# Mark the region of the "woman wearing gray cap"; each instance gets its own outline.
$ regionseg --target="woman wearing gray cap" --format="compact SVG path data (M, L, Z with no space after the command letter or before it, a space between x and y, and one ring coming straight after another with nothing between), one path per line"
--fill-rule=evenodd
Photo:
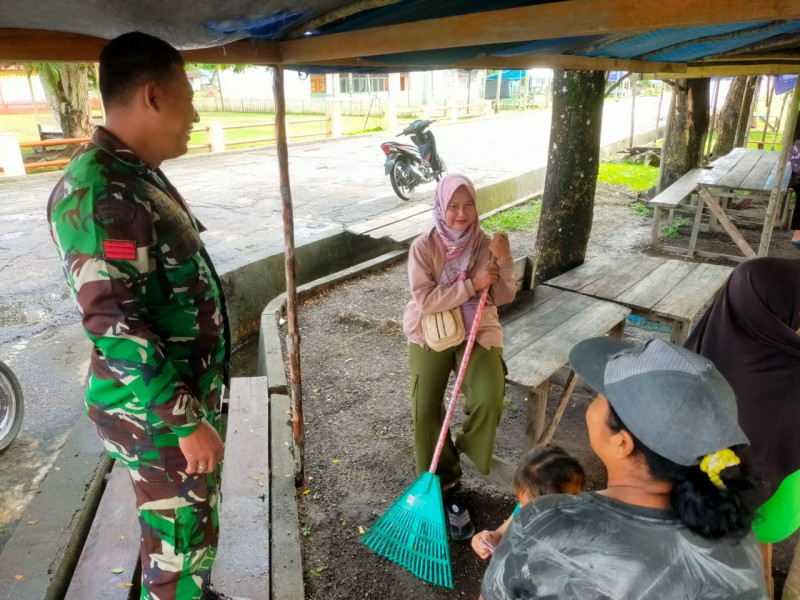
M613 338L596 338L579 343L570 353L570 364L598 394L586 412L591 448L608 469L607 488L574 496L558 495L542 497L522 508L510 525L483 578L482 594L485 600L518 598L555 599L757 599L766 599L761 554L750 528L757 500L751 497L756 490L741 449L748 441L739 426L733 391L711 362L687 350L656 339L638 347Z

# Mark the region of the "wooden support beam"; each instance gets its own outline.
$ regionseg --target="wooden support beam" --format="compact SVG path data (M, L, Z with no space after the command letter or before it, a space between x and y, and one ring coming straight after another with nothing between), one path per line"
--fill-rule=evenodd
M715 198L705 189L701 187L699 194L702 199L719 221L719 222L747 258L756 258L756 253L741 234Z
M59 31L16 29L0 29L0 58L4 61L29 62L95 62L99 60L100 52L109 40L98 37ZM186 62L222 64L273 64L280 63L279 46L277 42L266 40L244 40L220 46L181 51Z
M423 67L431 69L458 68L470 69L475 68L504 69L526 69L540 67L547 68L581 70L629 71L634 73L659 71L663 73L681 74L686 71L687 66L683 63L654 62L597 57L567 55L537 54L523 54L518 56L504 57L487 55L477 58L450 64L422 64L411 61L400 63L381 62L379 56L371 58L350 58L314 61L314 66L347 67L372 67L384 69L389 68L399 71Z
M688 63L686 72L680 75L681 78L720 77L757 75L797 74L800 70L800 60L795 60L791 62L778 63L730 64L710 63L706 64ZM647 73L642 75L642 79L673 79L676 75L667 73Z
M798 116L798 103L800 99L800 76L798 76L789 105L789 110L782 140L782 147L778 161L775 176L775 184L770 194L768 206L766 211L763 229L758 251L758 256L767 257L777 213L780 209L780 201L786 191L783 187L783 182L787 166L789 152L794 140L792 139Z
M366 56L488 44L550 39L573 36L604 35L629 32L634 33L670 28L800 18L800 3L792 0L775 0L757 3L750 0L721 0L715 3L704 0L686 0L679 2L643 3L637 0L609 0L600 4L593 0L569 0L501 10L496 10L319 36L281 42L280 46L284 64L313 64L321 60Z

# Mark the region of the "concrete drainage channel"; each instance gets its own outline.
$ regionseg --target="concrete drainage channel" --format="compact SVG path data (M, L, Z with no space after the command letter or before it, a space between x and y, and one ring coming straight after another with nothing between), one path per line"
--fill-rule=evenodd
M46 514L51 516L38 529L18 526L0 555L0 600L63 598L67 589L103 491L112 460L106 457L90 421L84 418L70 433L59 458L73 485L65 487L48 474L20 520L22 524ZM270 401L280 405L278 415L288 411L289 403L278 321L284 315L286 303L284 257L279 253L222 273L234 346L259 331L258 373L267 377ZM335 285L405 259L407 247L389 240L337 231L296 248L296 275L299 299L305 299ZM303 598L302 564L294 483L291 477L280 477L271 491L273 539L271 597L276 600L299 600ZM479 206L484 195L483 217L510 207L541 192L544 185L545 167L501 182L478 187ZM287 444L286 451L271 457L270 469L291 473L295 461ZM270 435L291 441L291 423L288 419L270 422ZM606 158L627 146L628 139L601 148L601 156ZM654 131L636 137L634 144L652 139ZM32 574L18 581L13 575L24 571Z

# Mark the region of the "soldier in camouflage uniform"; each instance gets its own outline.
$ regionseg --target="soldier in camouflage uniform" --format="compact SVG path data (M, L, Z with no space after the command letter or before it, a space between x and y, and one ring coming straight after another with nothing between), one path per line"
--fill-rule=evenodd
M165 600L221 598L208 583L218 538L217 508L222 444L220 437L220 400L227 377L230 343L222 285L199 236L203 229L183 199L158 168L163 160L185 154L192 125L199 120L191 102L193 94L179 53L166 42L135 32L112 40L103 51L100 64L100 84L108 120L70 162L48 202L48 223L93 348L85 406L110 454L129 468L141 527L142 599Z

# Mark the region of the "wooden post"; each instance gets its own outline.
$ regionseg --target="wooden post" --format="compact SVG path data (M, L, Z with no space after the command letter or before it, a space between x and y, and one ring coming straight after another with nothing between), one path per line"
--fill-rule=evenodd
M502 81L502 69L498 69L497 72L496 99L495 97L496 103L496 109L495 111L498 115L500 112L501 91Z
M99 61L94 64L94 69L98 90L99 91L100 80L99 65ZM106 120L106 113L103 100L102 95L100 95L100 103L101 115L104 125Z
M285 247L285 265L287 300L287 328L286 344L289 357L289 368L290 378L289 387L291 402L294 444L295 476L296 485L303 485L305 481L304 464L304 454L305 436L302 403L302 393L300 359L300 338L297 317L297 293L295 275L295 256L293 210L289 175L285 112L284 79L284 68L277 65L273 67L273 89L275 100L275 129L279 169L280 191L282 200Z
M712 141L716 122L716 118L718 95L721 81L721 77L717 77L713 95L713 103L711 109L711 115L708 136L708 142L706 154L706 162L710 159L712 148Z
M658 105L656 122L655 126L654 143L658 141L659 137L659 128L661 111L663 99L665 85L662 81L661 90L659 96L659 101Z
M774 186L771 191L758 252L758 256L767 256L777 213L778 213L782 196L786 192L783 188L783 181L786 171L789 152L794 140L792 139L798 116L798 101L800 97L800 77L798 77L789 105L786 125L783 133L782 146L776 169Z
M26 76L33 109L34 118L38 125L38 116L39 118L37 103L31 77L32 68L30 65L26 67Z
M774 78L768 77L767 81L766 100L765 122L764 129L762 133L762 143L759 147L759 149L764 149L764 144L769 126L769 121L771 105L771 100L773 95L774 89L774 84L770 85Z
M743 146L745 149L748 147L752 121L753 116L756 110L760 93L760 87L762 76L758 75L756 78L755 88L747 116L747 120L744 135Z
M632 95L631 118L630 135L629 144L629 148L632 148L634 144L635 110L636 96L638 80L635 76L632 79Z
M740 147L740 137L741 123L744 115L745 107L747 96L747 92L752 76L747 76L747 81L743 95L740 107L738 114L737 122L737 126L736 130L734 134L734 147Z
M778 119L775 130L770 150L774 150L775 144L780 131L780 128L786 104L790 94L784 93L783 101L782 101Z

